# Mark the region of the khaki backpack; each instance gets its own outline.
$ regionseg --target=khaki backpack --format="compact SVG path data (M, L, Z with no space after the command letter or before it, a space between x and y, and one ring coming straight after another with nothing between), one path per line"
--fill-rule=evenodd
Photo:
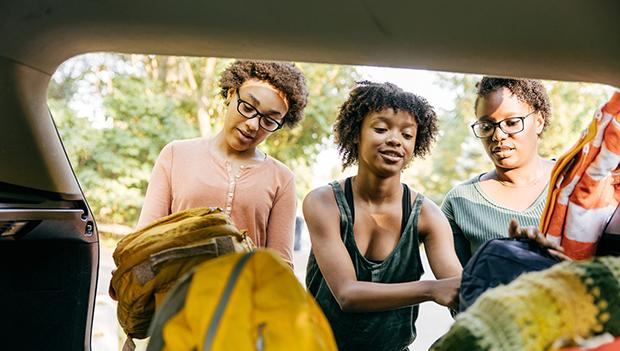
M162 218L120 240L113 255L117 268L112 277L111 285L118 299L117 314L120 325L129 337L128 342L132 345L131 337L141 339L147 337L148 328L157 306L179 277L203 261L233 252L249 252L255 249L251 239L233 225L232 220L218 208L197 208L176 213Z
M287 264L272 250L260 249L252 253L227 255L201 264L178 281L176 285L163 302L153 319L147 351L179 350L214 351L293 351L337 351L337 347L329 324L322 311L311 295L303 288Z

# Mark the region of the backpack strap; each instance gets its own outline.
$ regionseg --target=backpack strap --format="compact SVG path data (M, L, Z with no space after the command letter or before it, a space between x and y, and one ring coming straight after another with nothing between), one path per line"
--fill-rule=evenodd
M168 297L164 300L160 309L156 314L149 328L150 339L147 347L147 351L156 351L163 350L164 345L163 334L163 328L164 324L181 310L185 303L190 284L195 270L193 269L183 276L168 295Z
M182 277L163 302L161 307L156 314L149 328L150 339L146 351L159 351L164 349L163 331L165 323L178 313L183 307L185 303L195 269L193 269ZM236 263L225 286L208 328L203 350L208 351L211 347L213 340L226 306L243 268L253 253L253 251L243 255Z
M237 262L234 267L223 291L212 318L208 328L203 347L203 351L211 351L212 344L218 327L233 290L240 275L242 270L254 252L250 252L243 255Z

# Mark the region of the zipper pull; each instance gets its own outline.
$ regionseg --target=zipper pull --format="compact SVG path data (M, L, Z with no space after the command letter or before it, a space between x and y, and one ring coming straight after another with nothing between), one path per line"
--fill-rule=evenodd
M263 331L266 326L266 323L263 322L258 325L258 333L255 345L256 347L256 351L264 351L264 338Z

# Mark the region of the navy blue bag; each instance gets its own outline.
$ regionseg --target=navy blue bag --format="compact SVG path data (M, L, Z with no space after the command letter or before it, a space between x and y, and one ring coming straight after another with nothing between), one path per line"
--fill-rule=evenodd
M480 295L490 288L509 283L523 273L544 270L559 262L560 258L550 255L547 249L541 247L531 240L507 239L494 239L487 242L479 248L463 269L461 285L459 295L459 312L464 311L475 302Z

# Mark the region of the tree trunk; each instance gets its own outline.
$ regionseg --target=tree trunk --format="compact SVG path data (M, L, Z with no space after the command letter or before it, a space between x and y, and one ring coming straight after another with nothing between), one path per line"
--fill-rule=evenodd
M215 71L217 60L216 58L208 58L205 65L203 67L202 81L200 85L200 89L196 95L196 102L198 118L201 135L207 137L212 135L211 124L211 117L209 113L209 108L213 102L209 100L208 90L214 85Z

